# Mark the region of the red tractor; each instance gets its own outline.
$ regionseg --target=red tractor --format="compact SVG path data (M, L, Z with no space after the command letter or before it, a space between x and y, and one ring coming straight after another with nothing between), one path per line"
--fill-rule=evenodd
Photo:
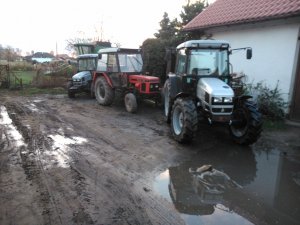
M98 50L98 58L97 69L93 73L91 89L92 93L96 98L99 104L102 105L107 106L112 104L114 100L116 91L121 93L124 99L126 110L133 113L137 111L137 99L151 99L156 102L160 100L160 81L158 77L143 75L142 71L143 67L143 63L140 49L110 48L106 48Z

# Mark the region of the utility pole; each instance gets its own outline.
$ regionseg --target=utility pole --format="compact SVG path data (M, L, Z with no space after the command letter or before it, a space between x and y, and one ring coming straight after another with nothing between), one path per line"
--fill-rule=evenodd
M58 49L57 42L56 40L56 58L58 54Z

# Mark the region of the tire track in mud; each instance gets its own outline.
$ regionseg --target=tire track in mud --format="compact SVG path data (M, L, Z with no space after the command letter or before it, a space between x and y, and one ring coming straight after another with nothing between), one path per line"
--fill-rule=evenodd
M16 224L15 218L21 219L20 223L30 224L25 222L27 219L21 218L30 211L33 214L37 214L39 210L36 209L33 203L30 208L26 201L24 202L25 197L20 194L25 193L34 197L35 195L34 191L29 187L29 181L25 177L25 173L20 171L23 167L22 162L22 155L26 150L27 147L23 140L24 138L19 131L12 120L6 107L1 105L0 125L1 135L0 140L1 144L0 155L1 162L0 179L0 194L1 198L8 198L6 199L2 199L2 204L0 218L0 223L5 224ZM21 209L21 205L19 201L23 203L24 210L20 213ZM38 215L36 218L37 223L39 220ZM31 189L30 191L27 189Z
M19 105L11 104L6 105L10 116L14 124L20 132L28 145L26 149L20 149L20 156L22 161L22 165L24 172L27 177L29 181L36 185L39 193L39 203L43 209L42 212L45 224L62 224L61 219L57 211L54 198L47 184L47 177L45 180L45 173L41 163L38 157L39 151L40 146L43 145L44 140L43 136L34 134L36 129L35 125L30 128L22 123L21 117L28 117L31 111L29 111ZM36 118L35 123L39 120ZM55 215L55 219L53 218L53 214Z
M35 116L35 123L32 123L30 128L22 123L23 117L30 117L31 112L29 112L20 105L9 104L7 107L9 109L11 118L16 126L23 135L28 145L26 151L22 150L20 154L22 161L22 166L27 177L27 179L37 186L39 194L39 201L43 211L44 224L70 224L71 222L61 217L62 209L59 207L60 201L53 187L57 188L57 186L49 183L53 179L43 166L43 152L47 151L51 151L51 143L49 143L49 139L39 132L39 123L42 120L37 116ZM84 206L79 206L80 210L73 210L75 206L69 205L73 215L73 222L78 222L82 223L93 224L90 216L84 212ZM71 178L82 184L82 179L78 179L78 174L71 169ZM52 116L51 121L57 121L61 122L61 120ZM80 196L80 191L77 184L77 195ZM79 219L77 211L81 212ZM41 119L47 119L46 117Z
M106 163L106 168L99 168L91 169L95 174L88 173L78 167L75 170L87 179L94 180L94 200L90 203L95 206L95 210L100 210L101 212L96 213L97 217L94 219L97 223L100 219L102 224L167 224L180 224L178 217L171 214L169 209L171 208L170 205L164 207L158 199L154 198L151 194L147 194L144 188L148 186L144 180L136 180L132 179L126 180L128 177L120 179L120 173L116 168ZM98 207L105 204L106 209L100 208ZM97 199L97 196L105 196L105 198ZM98 170L102 170L102 173L99 174Z
M112 211L99 215L96 221L100 218L107 218L104 224L117 224L121 221L127 221L128 224L181 224L181 219L175 216L170 213L172 207L169 205L166 207L160 207L161 201L149 194L147 194L144 188L149 186L149 177L143 177L139 174L126 170L127 165L123 164L120 159L126 159L125 162L129 162L137 159L136 155L125 148L121 149L110 144L113 141L106 142L102 140L108 140L108 135L105 131L101 132L94 130L90 132L89 139L96 143L89 143L89 146L102 146L102 147L101 149L90 147L95 152L104 152L108 154L108 159L103 159L105 163L102 167L92 168L88 171L80 168L87 168L87 166L81 166L77 165L77 170L84 176L89 178L95 181L95 201L96 205L106 204ZM90 127L90 125L81 120L76 116L78 123L76 124L77 130L82 130L87 129L80 125L83 124L87 127ZM98 193L107 196L111 203L105 202L97 203L98 199L97 198ZM106 170L102 174L100 185L96 184L99 176L99 170ZM128 122L119 125L118 131L124 129L121 127L126 127ZM104 118L103 117L104 125L112 124ZM74 121L75 118L70 118L68 115L67 121ZM93 159L84 160L85 157L80 157L82 162L91 160ZM162 133L156 132L158 130L153 130L159 137ZM88 113L85 117L92 118L94 117ZM97 124L95 125L103 128L103 123ZM117 165L113 162L121 162L121 164ZM139 119L133 122L139 124ZM145 150L140 154L144 155ZM112 215L112 217L107 217L107 215ZM106 147L110 150L105 151ZM148 202L148 204L141 203L143 202ZM96 163L91 163L92 165L96 165ZM95 137L91 134L98 135ZM95 170L94 174L90 173ZM129 126L129 130L133 125ZM107 146L103 146L103 144L107 144ZM120 121L115 122L119 123Z
M151 140L147 137L148 133L152 135L153 133L159 137L165 134L154 128L144 133L144 129L152 128L152 124L145 128L138 128L146 126L147 122L143 122L139 119L131 118L129 122L123 114L124 120L121 125L117 123L120 121L104 123L107 127L100 133L101 126L98 126L92 113L87 113L91 123L84 123L84 114L75 116L76 112L71 113L75 118L70 117L69 106L62 107L65 112L58 111L59 104L65 104L64 100L58 103L49 99L46 101L35 104L37 111L32 111L26 107L25 103L15 102L6 104L9 110L14 122L23 135L29 148L22 156L22 165L26 174L37 187L39 192L39 201L44 212L43 217L46 224L171 224L182 224L180 217L173 213L172 206L165 203L151 192L149 181L152 175L147 173L148 168L153 168L153 162L148 162L148 158L154 161L150 153L151 147L147 146L139 151L130 149L131 145L127 140L118 135L127 135L128 131L133 130L140 142L146 145L151 145ZM70 138L77 136L82 136L88 138L88 142L81 146L70 144L71 151L66 153L58 148L53 150L53 140L48 134L58 134ZM50 163L51 156L45 153L50 152L61 152L68 155L67 168L60 168ZM119 134L114 138L109 137L115 132ZM156 158L161 155L156 152ZM112 133L105 133L108 129ZM82 120L77 120L80 115ZM141 161L135 164L136 160ZM104 113L108 109L103 109Z

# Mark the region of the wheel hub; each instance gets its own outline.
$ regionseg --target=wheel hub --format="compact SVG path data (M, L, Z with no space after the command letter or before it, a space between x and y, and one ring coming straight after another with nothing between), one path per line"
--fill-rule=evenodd
M178 135L182 132L183 124L183 117L184 117L183 113L179 107L177 107L174 109L173 118L173 126L175 134Z

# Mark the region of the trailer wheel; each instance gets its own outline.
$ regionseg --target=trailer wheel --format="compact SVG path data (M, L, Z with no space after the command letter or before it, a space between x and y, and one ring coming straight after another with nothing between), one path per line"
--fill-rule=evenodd
M171 109L172 105L171 107L170 96L170 82L168 78L165 82L163 90L163 99L164 111L165 121L168 123L172 122L171 121Z
M110 86L107 81L104 77L98 77L95 83L95 95L98 102L101 105L107 106L112 104L114 100L114 91Z
M194 103L192 100L183 98L178 98L174 103L172 110L171 117L171 128L172 134L177 141L181 143L186 143L191 142L194 137L197 130L198 121L196 108Z
M263 125L261 113L259 113L257 108L254 102L246 100L239 106L235 107L235 108L233 112L233 121L239 121L236 123L231 124L229 128L231 136L236 143L243 145L249 145L255 143L259 137L261 133L262 129L262 123Z
M131 113L136 113L137 111L137 101L135 95L132 93L127 93L124 98L125 106L127 111Z
M69 98L75 98L75 93L69 89L73 86L72 81L68 81L67 85L68 95Z

